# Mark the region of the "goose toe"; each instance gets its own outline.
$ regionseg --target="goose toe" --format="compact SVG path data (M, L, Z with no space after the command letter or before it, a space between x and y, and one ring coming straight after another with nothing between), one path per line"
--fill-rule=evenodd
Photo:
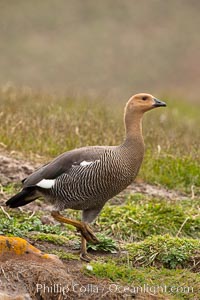
M99 241L88 224L82 222L82 224L81 228L78 228L78 230L81 234L86 240L87 241L92 243L95 244L99 243Z

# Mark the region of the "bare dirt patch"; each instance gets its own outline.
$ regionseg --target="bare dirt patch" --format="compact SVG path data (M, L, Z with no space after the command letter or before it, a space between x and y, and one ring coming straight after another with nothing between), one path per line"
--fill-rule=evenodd
M0 152L0 182L2 185L6 185L10 183L22 181L21 180L30 174L38 167L39 167L39 164L32 165L34 164L26 161L21 158L18 158L4 154Z

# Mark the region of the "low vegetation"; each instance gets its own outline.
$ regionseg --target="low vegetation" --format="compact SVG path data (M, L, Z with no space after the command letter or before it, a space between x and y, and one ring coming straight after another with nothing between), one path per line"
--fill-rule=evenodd
M154 236L151 236L140 242L136 243L127 244L126 248L129 254L129 262L131 262L132 266L155 266L168 268L173 269L178 267L181 268L193 267L193 270L197 266L200 268L198 265L200 261L200 240L191 239L183 238L173 237L169 235L158 235Z
M200 226L200 217L197 213L199 203L198 199L193 200L192 205L189 199L173 201L150 198L141 194L137 194L126 198L125 202L118 206L108 203L97 220L95 227L97 231L101 231L101 233L96 233L101 243L97 245L88 244L88 251L99 257L88 265L83 266L82 272L88 276L92 275L101 278L110 279L112 283L121 286L128 286L137 293L137 289L144 289L148 292L164 295L173 296L168 299L197 299L196 296L200 287L200 277L198 273L200 269L200 244L199 240ZM14 236L20 236L27 239L47 253L55 254L61 259L69 263L71 261L79 261L79 256L77 250L80 246L80 239L74 230L69 226L61 224L43 224L41 220L43 215L48 215L48 212L43 211L37 212L33 215L29 212L9 209L5 211L9 214L9 218L3 211L0 211L1 224L0 225L0 234ZM79 217L78 213L72 211L73 217Z
M4 216L3 212L0 212L1 219L0 230L0 234L9 235L11 236L14 235L21 237L25 237L28 232L52 233L57 234L62 234L61 227L58 225L51 226L53 225L42 224L41 220L40 219L40 215L35 216L37 215L31 217L30 214L26 213L17 212L13 211L11 215L13 216L9 218Z
M186 200L167 201L164 199L160 199L150 198L140 194L131 195L122 205L106 205L101 214L98 221L100 228L108 233L117 237L123 240L131 242L144 239L150 235L170 234L175 236L200 238L200 217L197 212L199 208L199 199L192 201L190 199Z
M189 271L185 269L173 269L173 270L164 268L158 269L154 267L147 267L133 268L129 266L125 265L119 265L112 261L105 262L107 263L99 262L92 262L89 270L85 267L85 273L89 275L94 275L100 278L108 278L116 283L120 282L127 285L124 289L118 284L113 284L113 289L123 295L128 291L128 295L138 293L144 290L147 294L156 295L164 295L168 298L163 299L174 299L172 300L184 299L191 300L198 299L200 284L200 280L198 275ZM156 299L162 299L161 297Z
M156 294L167 295L168 299L198 299L198 291L200 287L200 278L198 273L200 266L200 175L199 168L200 158L199 151L200 129L199 115L198 110L180 100L170 99L161 96L168 104L168 108L158 110L146 115L144 121L144 133L146 145L146 153L144 162L138 178L139 182L148 182L184 193L184 197L169 200L164 197L154 197L138 193L127 195L123 195L118 206L114 200L106 204L94 226L101 244L96 245L88 244L88 251L98 256L97 260L82 268L83 274L111 280L113 283L127 285L132 288L146 285L154 289ZM124 103L107 102L96 99L80 99L72 97L60 97L38 93L28 90L10 88L0 91L0 144L2 149L8 151L14 150L35 161L45 162L64 151L85 145L104 144L117 144L122 141L124 134L122 115ZM63 261L78 261L79 257L76 252L79 247L80 239L72 226L48 222L44 222L42 218L48 214L41 206L41 210L34 213L26 210L0 210L0 235L17 236L27 239L47 252L58 255ZM10 184L0 188L9 198L19 187L14 184ZM79 212L69 210L65 213L76 218L80 218Z

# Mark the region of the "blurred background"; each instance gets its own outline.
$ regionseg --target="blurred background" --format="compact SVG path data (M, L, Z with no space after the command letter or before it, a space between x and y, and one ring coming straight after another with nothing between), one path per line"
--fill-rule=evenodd
M44 91L56 91L56 93L65 93L69 91L77 94L111 96L121 99L127 99L130 95L141 91L171 96L175 95L186 100L200 102L200 32L200 1L196 0L139 0L103 0L99 1L87 0L58 0L38 1L24 0L12 1L0 0L0 34L1 38L0 47L0 85L4 87L9 85L20 86L27 86Z

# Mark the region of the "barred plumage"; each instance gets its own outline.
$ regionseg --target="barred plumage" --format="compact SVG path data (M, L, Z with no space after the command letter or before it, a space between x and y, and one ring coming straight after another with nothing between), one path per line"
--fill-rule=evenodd
M126 158L121 155L124 146L116 148L112 150L106 149L99 159L88 165L84 166L77 165L72 167L68 173L64 173L55 180L55 185L50 190L46 190L46 194L51 202L55 204L58 210L62 210L66 208L80 209L83 210L90 208L97 207L101 208L104 204L104 203L129 185L134 178L137 172L134 164L130 165L126 163ZM143 151L141 151L141 160L143 156Z
M86 239L93 242L97 242L96 238L89 227L84 222L92 222L101 210L105 203L124 189L134 180L138 172L142 162L144 153L144 146L141 122L144 112L159 106L166 106L166 104L148 94L137 94L128 101L125 107L124 121L125 123L126 137L123 143L118 146L96 146L86 147L69 151L59 156L50 163L45 165L23 180L23 190L19 193L7 201L6 204L11 207L16 207L24 205L33 201L38 197L42 195L54 205L57 211L69 208L82 210L82 222L74 221L63 217L57 212L51 212L55 219L64 222L71 224L81 230L82 237L81 254L83 259L87 258L86 247Z

